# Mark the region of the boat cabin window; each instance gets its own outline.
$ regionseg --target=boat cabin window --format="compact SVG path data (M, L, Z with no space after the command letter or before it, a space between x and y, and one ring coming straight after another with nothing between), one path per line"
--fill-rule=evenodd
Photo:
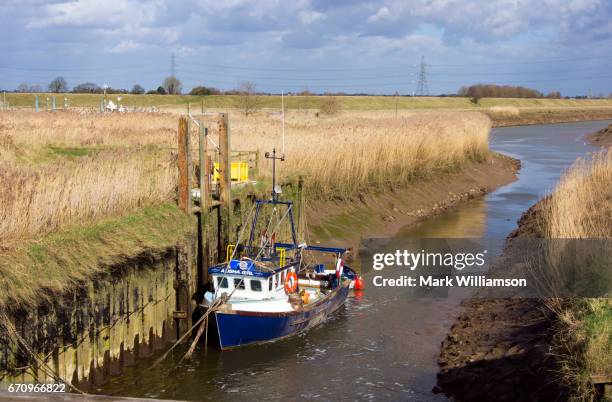
M283 270L282 273L281 279L281 283L283 283L284 285L286 278L286 270Z
M228 281L226 277L217 277L217 288L228 288Z
M256 280L252 279L250 281L250 287L252 291L256 291L258 292L262 291L262 285L260 280Z
M268 287L269 291L273 291L272 290L274 287L274 285L273 285L275 277L273 276L268 279Z
M243 279L239 278L234 278L234 288L239 289L245 289L245 282Z

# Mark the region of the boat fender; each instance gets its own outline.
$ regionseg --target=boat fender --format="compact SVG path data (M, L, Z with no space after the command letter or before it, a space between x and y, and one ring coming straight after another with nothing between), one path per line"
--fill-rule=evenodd
M354 287L355 290L363 290L365 286L364 287L364 282L362 277L361 276L357 276L355 280Z
M284 286L286 293L288 294L292 293L296 291L298 286L298 278L295 272L291 271L288 271Z

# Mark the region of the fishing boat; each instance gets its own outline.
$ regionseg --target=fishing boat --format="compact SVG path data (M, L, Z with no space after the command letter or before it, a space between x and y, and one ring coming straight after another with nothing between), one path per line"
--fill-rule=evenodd
M348 252L347 248L315 246L298 242L294 217L294 202L279 200L280 189L275 185L275 165L277 159L284 160L283 156L277 156L274 149L272 154L266 153L266 157L273 160L272 198L267 200L256 200L243 228L250 227L250 234L243 244L230 245L227 250L226 261L208 268L213 288L204 295L204 305L213 317L211 327L218 337L219 347L225 350L282 339L309 329L322 322L331 314L344 304L351 287L362 288L363 280L349 267L344 265L345 256ZM287 241L276 241L284 232L288 237Z

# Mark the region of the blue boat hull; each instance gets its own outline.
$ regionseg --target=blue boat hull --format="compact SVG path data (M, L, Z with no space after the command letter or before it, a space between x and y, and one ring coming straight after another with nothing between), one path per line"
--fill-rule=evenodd
M286 313L264 313L239 311L227 312L216 312L215 315L220 347L224 350L240 347L246 345L272 341L284 338L308 329L324 321L326 317L340 307L345 301L349 291L349 282L345 281L343 285L334 290L325 298L304 308L303 310Z

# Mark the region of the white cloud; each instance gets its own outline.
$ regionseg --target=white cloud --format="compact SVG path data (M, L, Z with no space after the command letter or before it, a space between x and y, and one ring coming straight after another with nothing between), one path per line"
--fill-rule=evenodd
M377 12L377 13L368 17L368 22L376 22L385 19L391 15L390 10L386 7L381 7Z
M104 0L78 0L67 2L49 4L44 7L44 14L38 18L32 19L28 24L28 28L41 28L53 26L112 26L131 23L142 24L152 23L155 19L156 12L160 9L160 3L156 4L144 4L131 1L122 0L118 0L111 2Z

